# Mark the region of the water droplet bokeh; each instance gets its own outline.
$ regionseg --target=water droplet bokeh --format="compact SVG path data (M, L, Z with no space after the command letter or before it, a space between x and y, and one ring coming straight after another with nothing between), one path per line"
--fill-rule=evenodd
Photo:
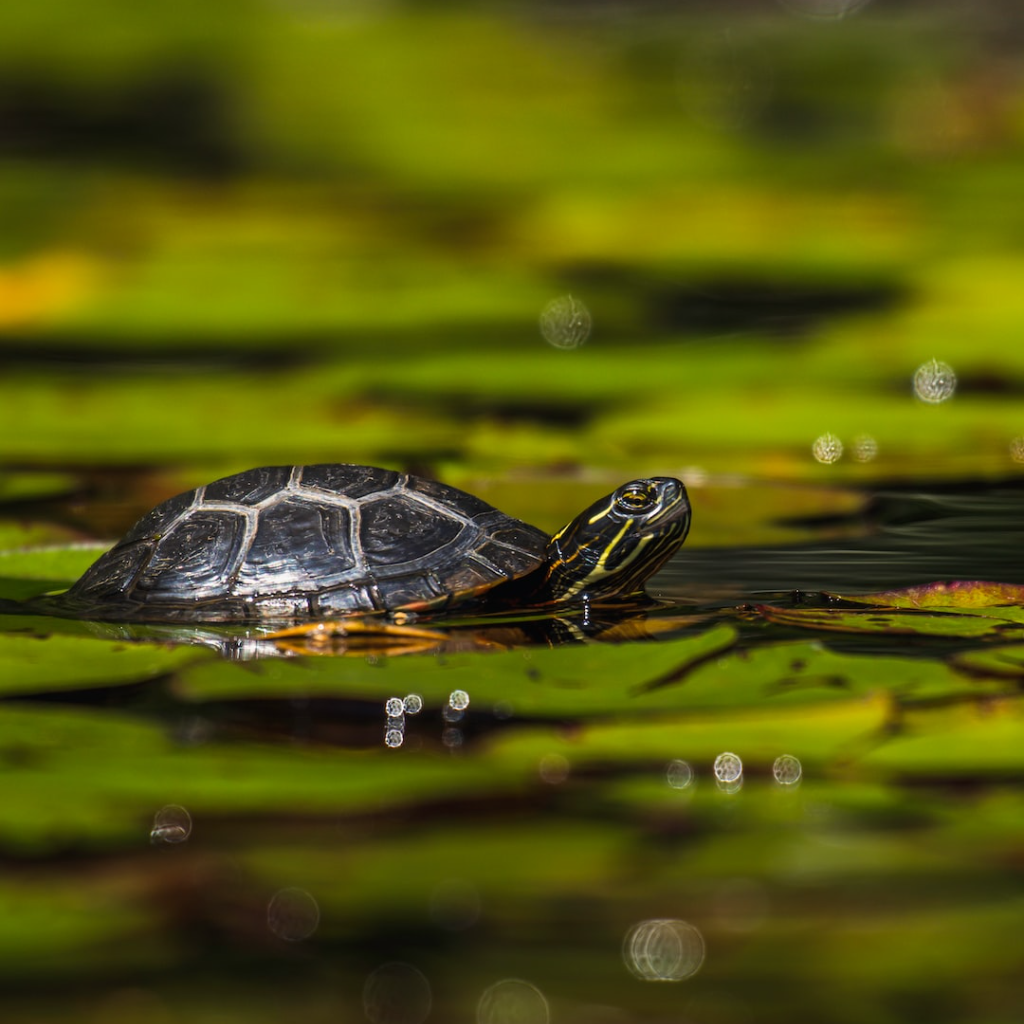
M694 781L694 773L692 768L686 760L676 759L669 763L666 770L666 779L670 787L680 790L690 787Z
M373 1024L422 1024L429 1017L432 1004L432 991L428 980L421 971L407 963L394 962L381 965L368 976L363 988L363 1005L366 1018Z
M812 454L819 463L830 464L837 462L843 455L843 445L839 438L830 432L826 432L818 437L812 445Z
M482 995L477 1006L477 1024L550 1024L550 1012L547 1000L536 986L522 979L510 978L498 982L488 988Z
M780 755L774 762L772 771L774 779L779 785L790 786L797 784L802 776L802 766L798 758L788 754Z
M301 888L290 887L279 890L271 897L267 909L267 923L271 932L281 939L290 942L297 942L309 938L317 929L320 919L319 905L311 894Z
M854 439L853 452L853 457L857 462L864 463L872 461L877 457L879 449L877 441L871 435L861 434Z
M957 383L956 375L948 364L933 359L919 366L913 377L913 388L916 395L920 400L928 404L939 404L953 397Z
M177 844L186 841L192 833L192 820L190 814L185 808L178 805L166 805L158 811L154 817L150 838L153 843Z
M545 341L554 347L565 350L575 349L585 343L591 332L592 322L590 312L584 304L571 295L565 295L554 299L545 306L541 314L539 322L540 332Z
M622 953L627 968L637 977L645 981L679 982L693 976L703 964L706 951L703 937L697 928L685 921L674 919L652 919L635 924L626 935Z
M450 694L448 703L451 708L461 711L465 710L469 707L470 699L469 694L462 690L455 690Z
M538 773L541 779L546 783L554 785L562 783L568 778L570 771L570 762L562 755L553 753L542 756L538 765Z
M724 783L734 783L741 780L743 772L742 761L738 755L730 752L724 752L717 756L714 762L714 773L718 781Z

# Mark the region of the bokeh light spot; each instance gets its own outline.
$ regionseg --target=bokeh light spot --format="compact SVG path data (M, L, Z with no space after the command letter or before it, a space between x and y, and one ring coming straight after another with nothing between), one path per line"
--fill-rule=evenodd
M395 962L385 964L375 970L367 977L363 992L363 1004L366 1017L373 1024L422 1024L429 1016L432 1004L432 994L429 980L416 968L406 963Z
M854 439L853 452L853 457L857 462L864 463L872 461L877 457L879 449L877 441L871 435L861 434Z
M297 942L309 938L317 929L320 919L319 905L313 896L301 888L290 887L279 890L270 898L267 910L267 924L272 933L281 939L290 942Z
M779 785L790 786L797 784L802 776L802 766L798 758L792 755L785 754L780 756L774 761L772 770L774 779Z
M176 844L186 841L190 836L192 829L192 820L190 814L185 808L178 805L167 805L160 809L154 817L150 838L153 843Z
M826 432L818 437L812 445L812 454L819 463L830 464L837 462L843 455L843 445L839 438L830 432Z
M540 332L545 341L553 347L565 350L575 349L585 343L591 332L592 322L590 313L586 306L571 295L565 295L552 300L544 307L539 320Z
M955 392L957 381L955 373L948 364L933 359L919 366L913 377L913 388L916 395L921 401L930 404L939 404L951 398Z
M680 790L690 787L694 781L694 773L692 768L686 760L676 759L668 764L666 771L666 779L670 787Z
M549 1024L550 1014L547 1000L538 988L529 982L519 979L512 978L499 981L485 990L477 1005L477 1024Z
M723 783L734 783L741 780L743 772L742 759L737 755L730 752L724 752L717 756L714 762L714 773L717 780Z
M623 959L628 969L640 980L678 982L691 977L700 969L705 957L705 943L700 931L688 922L675 919L652 919L635 924L627 933L623 947Z
M568 778L570 771L570 763L564 756L556 753L543 755L538 765L538 773L541 779L546 783L554 785L562 783Z

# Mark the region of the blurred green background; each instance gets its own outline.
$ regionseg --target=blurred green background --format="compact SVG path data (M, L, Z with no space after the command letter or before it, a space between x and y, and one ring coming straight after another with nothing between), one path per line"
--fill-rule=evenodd
M1012 487L993 536L1019 562L1015 485L1024 462L1024 12L1008 0L409 3L354 0L222 0L216 3L43 0L0 7L0 597L20 598L70 580L136 516L173 492L255 464L349 460L419 470L480 493L512 514L552 529L622 479L652 472L683 475L693 499L695 549L845 536L874 486ZM765 618L684 629L668 643L387 660L313 659L234 665L205 652L90 635L86 627L4 615L0 651L0 764L8 782L0 816L0 1013L6 1021L357 1021L422 1024L414 975L393 982L390 1002L366 1003L364 984L383 963L409 960L431 981L435 1020L484 1024L729 1024L751 1020L1016 1022L1021 1004L1019 930L1024 910L1020 612L1019 608L971 614ZM690 920L708 946L692 981L651 983L630 974L622 940L639 921ZM412 691L427 701L400 751L384 748L382 700ZM459 686L474 696L462 748L452 740L445 696ZM956 373L956 390L932 392L921 400L912 381L934 359ZM734 749L745 759L743 792L715 785L713 758ZM527 993L478 1002L490 984L527 977L545 994L543 1012ZM187 841L153 821L165 804L187 807L196 828ZM804 764L799 787L778 782L775 758L788 752ZM697 787L666 785L666 763L690 764ZM643 962L673 962L672 930Z
M746 472L777 478L1012 473L1012 442L1020 433L1023 207L1018 203L1024 111L1012 4L876 3L838 19L806 15L845 9L832 0L694 5L544 3L418 6L352 2L186 2L160 8L99 0L82 5L50 1L6 9L0 27L0 192L5 224L0 275L1 453L7 467L183 467L190 484L217 471L299 459L417 464L458 479L550 470ZM546 306L567 295L583 306L592 325L586 344L566 351L546 343L537 325ZM955 399L937 410L911 397L914 370L932 358L950 364L960 379ZM845 459L823 471L810 455L813 440L829 431L846 445ZM867 469L850 456L860 434L875 439L878 459Z

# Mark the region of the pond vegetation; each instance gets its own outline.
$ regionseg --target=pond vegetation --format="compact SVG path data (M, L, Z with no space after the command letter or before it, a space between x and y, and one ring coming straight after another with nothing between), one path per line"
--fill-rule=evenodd
M265 3L147 5L46 0L0 12L0 689L0 952L0 1010L6 1021L476 1021L480 1024L727 1024L750 1021L1005 1023L1019 1019L1024 813L1024 548L1023 204L1024 88L1014 47L1021 19L1011 4L725 3L680 12L664 5ZM140 515L172 494L255 465L348 461L415 471L464 488L549 532L625 480L654 473L685 479L695 513L688 544L650 587L664 607L575 641L541 615L456 620L442 639L402 653L335 637L281 647L234 629L131 627L45 616L31 599L66 588Z

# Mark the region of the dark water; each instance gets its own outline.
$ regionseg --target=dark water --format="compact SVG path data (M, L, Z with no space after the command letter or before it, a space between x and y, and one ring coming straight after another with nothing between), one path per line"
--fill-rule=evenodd
M668 599L693 596L703 591L748 594L760 591L826 591L843 594L862 594L943 580L983 580L1012 583L1024 582L1024 481L1012 480L1003 482L881 489L865 493L861 511L851 517L791 521L809 532L845 527L859 534L838 544L821 542L769 548L684 549L657 580L657 591ZM756 490L751 488L751 502L756 506Z

